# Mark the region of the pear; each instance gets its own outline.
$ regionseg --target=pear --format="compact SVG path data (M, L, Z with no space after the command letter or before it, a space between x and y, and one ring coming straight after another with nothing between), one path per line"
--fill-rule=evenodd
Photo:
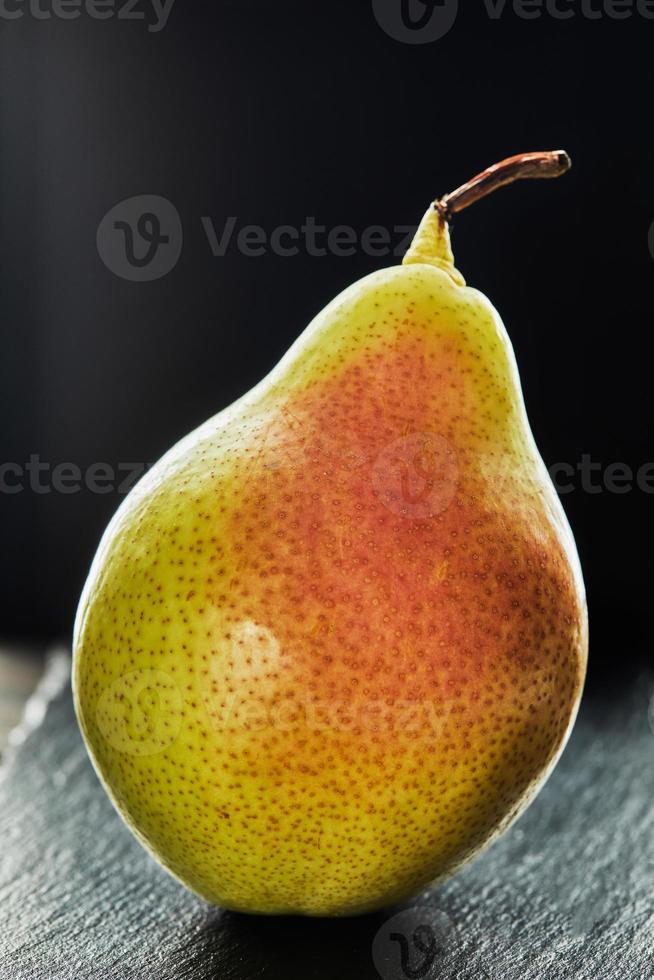
M103 537L81 600L74 635L74 696L79 723L97 773L122 817L148 851L179 880L211 903L246 912L339 916L360 913L396 902L446 878L496 838L525 809L552 770L572 730L586 667L587 627L584 588L573 537L530 430L511 344L496 309L455 270L448 227L452 214L511 178L556 175L568 167L564 153L523 155L490 169L429 209L402 265L375 272L344 291L312 322L265 381L171 449L126 498Z

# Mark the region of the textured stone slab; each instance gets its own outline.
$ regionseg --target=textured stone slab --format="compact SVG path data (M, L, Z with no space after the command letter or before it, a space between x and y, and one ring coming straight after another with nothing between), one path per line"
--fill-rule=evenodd
M607 696L586 696L571 742L553 776L529 811L479 860L441 889L420 896L406 908L352 920L261 919L212 909L175 882L145 854L117 817L91 769L74 718L65 661L60 658L50 668L0 773L0 977L4 980L127 980L152 977L158 980L262 978L340 980L350 978L421 978L553 980L573 978L651 980L654 974L654 739L650 709L654 677L646 675Z

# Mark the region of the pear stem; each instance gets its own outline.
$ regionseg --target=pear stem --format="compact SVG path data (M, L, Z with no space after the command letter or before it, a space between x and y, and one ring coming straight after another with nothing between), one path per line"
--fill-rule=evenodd
M556 151L524 153L506 159L488 168L454 191L434 203L434 207L444 221L451 222L455 214L498 189L520 179L530 178L551 179L565 174L571 168L571 159L564 150Z

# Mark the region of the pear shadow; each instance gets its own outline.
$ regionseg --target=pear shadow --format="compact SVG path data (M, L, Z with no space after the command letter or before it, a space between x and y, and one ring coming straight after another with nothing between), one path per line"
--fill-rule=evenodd
M195 980L251 980L255 977L289 980L381 980L403 980L407 977L420 977L429 980L450 976L447 964L453 943L457 943L457 933L436 890L402 903L371 913L354 917L332 918L314 918L298 916L265 916L249 915L216 908L207 910L205 918L184 951L184 964ZM424 969L404 970L406 965L401 966L398 939L412 965L423 963ZM426 959L430 951L425 944L431 942L431 955Z
M347 980L351 977L360 980L379 980L379 974L374 968L371 952L374 937L392 913L393 909L350 918L308 918L297 916L255 916L212 908L195 938L192 960L194 980L217 980L260 977L291 980Z

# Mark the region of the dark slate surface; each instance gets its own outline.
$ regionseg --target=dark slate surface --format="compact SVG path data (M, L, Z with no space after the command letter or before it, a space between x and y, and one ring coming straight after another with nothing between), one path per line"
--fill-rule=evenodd
M649 980L654 976L654 721L654 676L644 674L608 695L586 696L572 739L554 775L525 816L484 856L442 888L413 900L406 909L350 920L308 920L247 917L211 908L178 885L141 850L114 812L90 767L74 719L65 662L56 661L37 700L33 700L17 746L0 771L0 977L4 980L63 980L155 978L159 980L262 978L348 980L424 978L552 980L575 978Z

